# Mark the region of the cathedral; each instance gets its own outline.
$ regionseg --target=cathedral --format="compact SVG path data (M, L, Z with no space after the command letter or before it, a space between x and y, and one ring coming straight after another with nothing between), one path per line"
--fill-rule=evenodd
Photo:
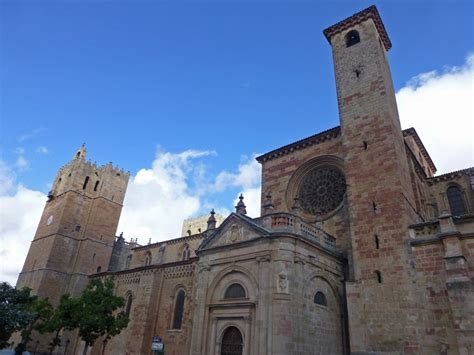
M90 278L115 278L116 293L126 300L123 311L131 317L128 327L108 342L105 354L152 354L152 342L155 336L161 337L167 355L440 354L474 354L474 167L436 176L436 167L414 127L402 131L387 56L392 44L377 9L371 6L322 31L332 49L340 120L340 125L276 149L256 158L262 167L261 214L257 219L246 216L245 197L241 195L234 212L221 220L214 212L185 226L181 237L142 246L115 235L130 174L111 165L97 166L87 161L84 146L58 171L16 287L30 286L37 295L56 303L64 292L76 295L81 292ZM75 333L65 333L58 354L82 353L84 345ZM88 353L102 354L102 341L98 340Z

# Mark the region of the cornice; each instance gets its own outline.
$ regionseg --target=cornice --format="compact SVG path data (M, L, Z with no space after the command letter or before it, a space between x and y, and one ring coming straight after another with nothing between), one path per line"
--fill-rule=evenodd
M337 23L327 28L323 32L329 43L331 43L331 38L335 35L348 29L369 19L372 19L383 43L386 50L388 51L392 46L392 45L385 28L377 9L374 5L373 5L353 15L348 18Z
M341 130L340 126L336 126L336 127L326 130L311 136L287 145L264 154L255 159L260 163L262 163L291 153L297 150L305 149L310 146L322 143L326 141L331 140L339 136Z

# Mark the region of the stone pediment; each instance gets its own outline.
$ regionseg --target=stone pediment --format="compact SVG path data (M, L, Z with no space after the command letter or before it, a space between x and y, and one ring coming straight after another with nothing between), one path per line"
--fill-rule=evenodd
M215 232L207 237L199 248L199 250L203 250L211 248L239 243L258 238L269 234L269 231L255 223L251 218L234 213L231 213L224 221Z

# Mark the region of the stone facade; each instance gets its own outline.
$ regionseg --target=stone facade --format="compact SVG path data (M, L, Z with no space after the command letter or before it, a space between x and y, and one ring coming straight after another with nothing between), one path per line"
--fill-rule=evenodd
M108 166L99 169L81 160L83 151L59 173L19 280L19 286L29 285L39 294L57 299L62 292L80 290L88 276L102 278L115 277L116 293L126 299L124 310L130 317L129 327L108 343L105 354L151 354L151 340L157 334L163 339L166 354L251 354L469 354L474 352L474 169L470 168L435 177L436 168L415 129L401 130L387 55L391 43L376 8L370 7L326 29L324 33L332 47L341 125L257 157L262 166L261 218L248 218L242 197L234 212L222 221L212 212L209 217L184 222L182 237L143 246L114 236L128 176ZM84 177L96 173L99 180L110 182L99 191L83 189ZM60 352L78 353L83 349L76 338L67 350L63 347ZM90 353L102 354L99 340ZM78 179L63 182L70 170ZM51 282L62 286L52 290Z

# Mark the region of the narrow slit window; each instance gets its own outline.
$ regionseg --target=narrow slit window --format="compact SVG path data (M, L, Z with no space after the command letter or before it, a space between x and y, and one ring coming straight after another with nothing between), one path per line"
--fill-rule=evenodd
M132 300L132 295L133 294L129 293L127 299L125 311L125 315L128 317L130 315L132 304L133 298Z
M377 204L374 200L372 203L372 206L374 214L377 214L379 211L379 209Z
M379 249L380 245L379 242L379 238L377 234L375 234L374 238L376 249Z
M377 280L378 283L382 283L382 277L381 272L377 270L378 271L375 271L376 276Z
M85 179L83 186L83 190L85 190L88 184L90 178L89 177L88 175Z
M100 181L98 180L97 180L94 187L94 191L97 191Z

